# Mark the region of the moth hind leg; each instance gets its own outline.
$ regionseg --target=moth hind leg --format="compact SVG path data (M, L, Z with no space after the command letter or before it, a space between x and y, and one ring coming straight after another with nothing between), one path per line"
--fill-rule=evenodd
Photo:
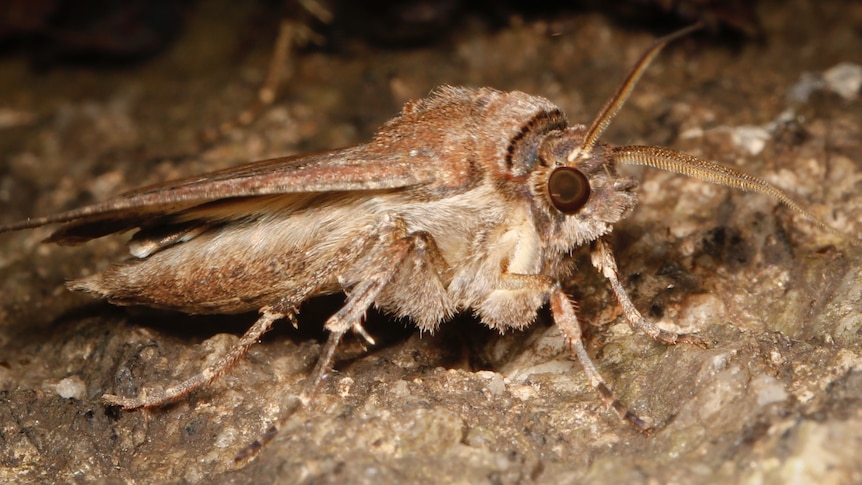
M275 321L285 318L294 318L293 312L277 310L271 307L264 307L259 318L230 350L213 364L201 370L196 374L179 383L161 391L144 390L136 397L127 397L109 394L103 394L102 399L106 404L119 407L126 410L155 407L167 404L177 400L195 390L211 383L234 365L272 326Z

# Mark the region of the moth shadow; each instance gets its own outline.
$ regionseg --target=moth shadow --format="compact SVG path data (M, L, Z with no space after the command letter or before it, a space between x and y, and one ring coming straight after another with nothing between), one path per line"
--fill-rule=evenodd
M469 312L463 312L444 322L433 332L421 332L410 319L396 317L372 308L367 312L363 327L374 340L373 346L351 332L345 335L337 350L334 366L343 369L353 365L370 355L386 355L391 352L408 351L422 354L427 366L474 371L499 369L504 363L493 352L503 344L509 359L522 352L529 332L552 325L549 313L543 309L532 326L523 330L509 330L503 334L486 326ZM81 334L83 324L91 328L83 333L103 333L113 325L149 329L166 338L195 345L221 333L243 335L259 317L258 313L194 315L140 306L119 307L100 300L73 307L56 318L45 327L44 332L62 340L70 334ZM328 334L324 327L326 320L343 306L345 299L343 293L312 298L303 303L296 317L297 327L288 319L277 321L273 327L261 340L263 344L287 339L298 346L313 341L321 344L326 341Z
M63 329L76 327L86 320L120 324L149 329L164 335L181 340L202 341L221 333L243 335L260 316L256 311L238 314L190 314L141 306L120 307L100 300L72 307L48 323L44 331L54 333ZM262 341L288 339L296 343L313 340L323 343L329 335L324 326L326 320L343 306L345 299L343 293L312 298L303 303L296 317L296 327L290 319L276 321L271 330L264 335ZM398 320L375 309L369 309L364 326L376 343L374 348L405 340L416 330L409 321L399 325ZM347 337L346 344L359 339Z

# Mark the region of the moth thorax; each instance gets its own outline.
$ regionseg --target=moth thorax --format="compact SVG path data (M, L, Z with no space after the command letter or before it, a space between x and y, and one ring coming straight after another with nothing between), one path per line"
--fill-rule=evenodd
M559 109L538 112L531 118L520 126L519 130L510 140L506 151L504 171L514 177L521 177L531 173L537 163L546 163L538 156L541 146L547 134L551 132L564 130L567 126L567 120Z

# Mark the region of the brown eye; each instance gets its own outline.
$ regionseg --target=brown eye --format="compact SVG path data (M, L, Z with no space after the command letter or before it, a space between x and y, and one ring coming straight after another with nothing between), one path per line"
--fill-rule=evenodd
M548 189L551 201L555 208L565 214L574 214L581 210L588 200L591 192L589 182L584 174L578 170L570 167L557 167L550 175L548 182Z

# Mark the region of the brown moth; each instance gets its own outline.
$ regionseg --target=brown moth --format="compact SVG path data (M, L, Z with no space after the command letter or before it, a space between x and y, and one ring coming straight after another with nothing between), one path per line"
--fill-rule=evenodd
M592 263L607 279L630 325L660 342L706 345L700 337L663 330L641 315L623 289L606 234L636 206L635 180L617 175L617 164L647 165L727 186L769 194L825 229L837 233L769 183L716 163L664 148L645 146L610 147L597 141L627 98L649 63L667 43L694 30L696 26L660 39L648 49L590 126L568 124L561 110L545 98L515 92L443 86L423 99L405 104L400 114L382 126L369 143L322 153L262 161L134 191L107 201L45 217L0 226L1 232L62 223L46 241L70 245L136 228L128 246L133 257L92 276L69 282L69 287L121 305L144 305L196 314L260 312L260 316L236 346L211 367L164 391L145 391L136 397L104 395L104 402L129 409L162 405L218 378L279 319L293 320L297 307L310 297L344 291L347 303L325 322L329 337L298 401L306 405L329 366L341 337L351 329L371 340L362 328L363 316L372 305L398 317L409 317L421 330L432 331L458 312L470 310L488 327L502 331L530 326L541 307L549 304L553 318L601 398L625 419L644 431L649 426L617 401L585 351L574 305L559 284L575 271L569 254L580 245L591 244ZM273 426L258 447L276 432Z

